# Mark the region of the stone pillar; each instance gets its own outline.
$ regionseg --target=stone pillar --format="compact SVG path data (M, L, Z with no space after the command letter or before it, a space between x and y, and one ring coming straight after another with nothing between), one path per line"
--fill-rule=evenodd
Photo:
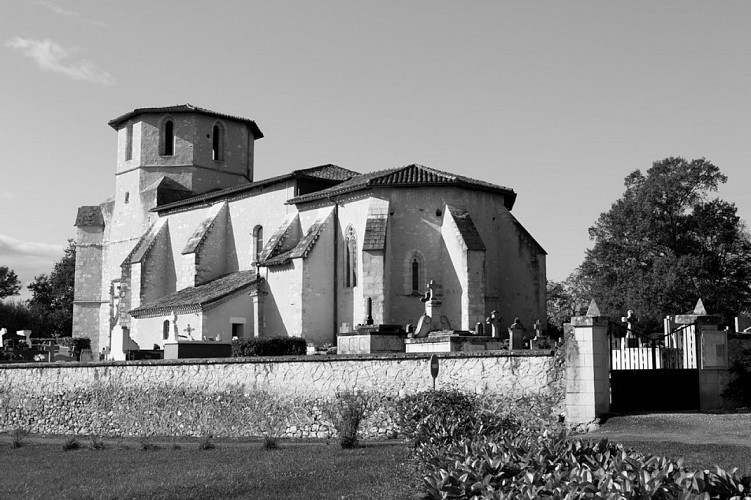
M721 393L727 385L730 378L728 356L728 346L727 331L718 330L722 318L708 314L701 299L699 299L692 314L675 316L675 322L679 325L690 325L688 334L694 334L697 347L695 365L699 371L699 398L700 410L708 410L721 409L724 403Z
M263 290L261 283L258 283L255 289L249 293L252 299L253 309L253 333L254 337L262 337L264 333L265 328L264 307L265 297L268 293Z
M586 316L572 317L571 322L573 331L566 340L566 420L569 425L596 423L598 419L610 412L609 373L608 318L600 316L599 310L593 299Z

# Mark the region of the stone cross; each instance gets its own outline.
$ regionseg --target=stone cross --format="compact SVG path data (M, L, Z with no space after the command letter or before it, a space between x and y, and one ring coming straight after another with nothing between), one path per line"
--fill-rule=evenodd
M635 324L638 320L633 310L627 310L627 316L621 318L621 322L626 323L627 325L627 338L634 338L633 329Z
M188 324L186 328L184 330L188 335L188 336L192 341L192 332L196 330L190 326L192 325Z

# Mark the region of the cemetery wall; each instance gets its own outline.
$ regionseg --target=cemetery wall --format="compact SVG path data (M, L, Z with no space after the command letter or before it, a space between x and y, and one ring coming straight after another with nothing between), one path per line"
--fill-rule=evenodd
M94 363L67 363L10 365L0 366L0 429L24 428L35 433L60 434L96 434L102 436L192 436L208 434L231 437L259 436L270 418L290 417L281 434L290 437L332 437L336 434L326 413L338 392L353 391L368 395L376 409L363 425L363 438L392 438L399 434L395 405L400 397L432 389L428 354L398 354L325 357L320 356L199 360L170 360ZM563 400L562 366L559 357L547 352L523 352L441 354L437 388L451 388L498 397L506 401L547 401L544 411L553 411Z

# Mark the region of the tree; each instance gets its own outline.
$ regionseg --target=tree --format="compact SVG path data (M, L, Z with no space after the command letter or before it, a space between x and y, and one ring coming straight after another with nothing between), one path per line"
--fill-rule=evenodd
M32 292L32 297L28 302L29 308L39 321L42 326L43 332L39 332L44 336L72 336L73 303L75 276L75 245L72 240L68 240L68 245L61 260L57 262L49 276L45 274L36 276L34 280L28 287Z
M15 295L20 291L21 286L18 277L14 271L5 266L0 266L0 299Z
M578 271L574 271L566 280L559 282L548 280L547 285L546 297L547 303L547 320L549 331L554 335L563 335L563 324L569 322L572 316L584 315L589 304L589 292Z
M729 322L734 315L747 309L751 304L751 240L734 204L708 196L727 180L716 166L703 158L690 161L680 158L671 157L656 163L644 174L637 169L625 178L625 193L589 228L590 238L595 242L578 271L584 284L596 300L603 314L616 317L625 314L627 309L634 309L643 325L649 328L659 328L665 315L689 312L700 296L710 313L722 316Z

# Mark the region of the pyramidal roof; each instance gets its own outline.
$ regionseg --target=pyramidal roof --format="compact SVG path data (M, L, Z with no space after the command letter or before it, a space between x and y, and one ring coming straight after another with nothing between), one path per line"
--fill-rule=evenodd
M511 209L516 199L516 194L512 189L456 174L441 171L417 164L413 164L402 167L378 171L359 175L330 188L293 198L288 203L302 203L327 198L334 196L377 187L420 187L451 186L464 187L491 192L497 192L504 195L506 208Z
M163 107L154 107L138 108L132 111L111 120L108 123L112 128L117 129L124 122L137 115L147 113L169 113L173 114L186 113L196 113L214 117L246 123L250 128L255 139L264 138L263 134L254 121L247 118L216 112L211 110L186 103L186 104Z

